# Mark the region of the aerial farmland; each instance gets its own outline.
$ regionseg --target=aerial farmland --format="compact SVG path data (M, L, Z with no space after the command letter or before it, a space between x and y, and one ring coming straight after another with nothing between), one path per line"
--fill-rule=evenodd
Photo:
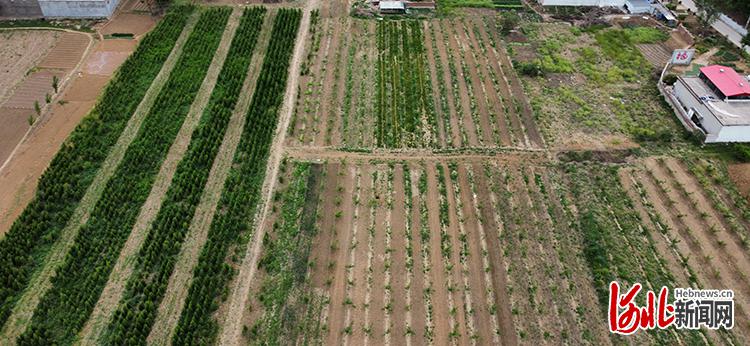
M746 52L706 24L721 22L707 10L688 12L674 25L656 12L634 16L615 8L551 6L543 1L490 0L400 1L126 1L108 18L18 19L0 11L3 80L0 84L0 155L0 332L1 345L489 345L596 345L625 344L740 345L750 343L750 147L743 143L706 144L711 135L694 108L686 120L673 90L690 78L704 82L733 109L743 109L741 89L732 95L702 69L717 64L741 77L750 73ZM731 291L731 295L695 301L670 295L678 289ZM713 8L732 20L748 19L750 10L733 3ZM689 64L671 64L673 52L691 52ZM710 306L711 310L686 310L687 301ZM643 288L628 306L626 290ZM679 6L664 0L664 9L681 14ZM723 102L703 96L701 105Z

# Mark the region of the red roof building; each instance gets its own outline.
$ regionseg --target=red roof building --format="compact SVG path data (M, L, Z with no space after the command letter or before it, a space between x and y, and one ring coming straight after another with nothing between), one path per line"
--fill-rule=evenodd
M712 65L700 68L700 78L718 94L728 101L735 100L750 100L750 82L731 68L719 65Z

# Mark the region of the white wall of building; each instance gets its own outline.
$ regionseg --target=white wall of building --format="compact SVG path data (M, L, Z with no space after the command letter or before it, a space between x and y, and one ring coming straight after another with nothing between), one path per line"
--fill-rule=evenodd
M750 126L723 126L715 139L716 142L746 142L750 141Z
M694 95L681 80L674 84L674 94L677 98L682 108L689 114L698 113L701 120L700 123L707 133L706 138L706 143L721 142L750 142L750 125L723 125L709 109L698 99Z
M39 0L39 4L44 16L54 18L58 17L63 18L102 18L111 16L117 6L119 0L95 0L81 1L59 0Z
M540 0L540 3L545 6L593 6L606 7L608 6L621 7L625 4L625 0Z

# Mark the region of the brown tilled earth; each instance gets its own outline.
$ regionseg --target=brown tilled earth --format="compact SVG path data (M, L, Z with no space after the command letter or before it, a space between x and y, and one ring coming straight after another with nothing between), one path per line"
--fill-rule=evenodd
M26 110L27 115L17 115L6 119L14 121L2 126L4 130L9 129L15 136L15 140L0 142L0 165L5 162L8 154L17 146L14 155L0 171L0 234L4 233L34 195L38 179L46 168L61 144L93 106L97 98L116 69L135 48L138 42L134 40L115 40L95 41L90 52L80 64L82 71L65 77L81 60L88 43L88 37L81 33L58 33L60 39L39 64L38 68L43 68L26 79L18 89L18 95L14 94L8 102L9 105ZM41 100L40 105L44 105L45 94L52 93L52 75L59 75L61 82L61 92L36 121L35 126L22 143L17 142L23 137L28 127L28 115L34 114L34 100Z
M750 201L750 164L735 164L728 167L730 177L741 193Z
M0 44L3 48L0 51L0 102L4 101L16 85L22 81L29 72L47 53L55 44L58 40L61 33L57 31L45 30L9 30L5 31L0 31Z

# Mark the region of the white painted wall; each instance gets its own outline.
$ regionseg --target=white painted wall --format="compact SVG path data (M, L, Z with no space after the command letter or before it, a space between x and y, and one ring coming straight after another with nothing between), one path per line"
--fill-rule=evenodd
M59 0L39 0L39 4L41 8L42 13L45 17L58 18L101 18L110 17L117 6L119 0L87 0L81 1Z
M750 142L750 125L736 126L728 126L721 124L709 109L694 96L680 80L674 86L674 93L679 101L681 107L688 113L693 110L703 117L700 123L707 132L706 143L721 142Z
M750 142L750 126L725 126L721 128L721 129L715 141L718 142Z
M544 6L595 6L604 7L608 6L621 7L625 4L625 0L540 0L540 3Z

